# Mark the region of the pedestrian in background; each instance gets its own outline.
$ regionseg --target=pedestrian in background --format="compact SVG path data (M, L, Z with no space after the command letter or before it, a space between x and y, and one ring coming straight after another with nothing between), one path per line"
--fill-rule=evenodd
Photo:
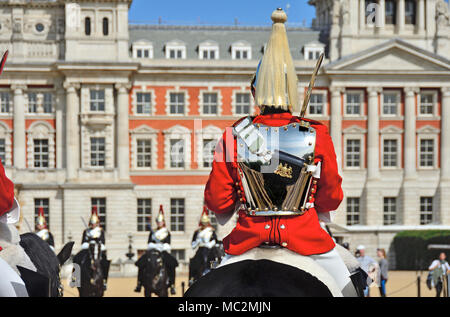
M434 260L429 267L429 271L432 271L432 282L436 289L436 297L440 297L441 292L443 287L443 282L446 281L445 276L449 274L450 272L450 268L449 264L446 260L446 254L442 251L439 256L439 259Z
M379 249L381 248L377 249L377 255L379 259L378 263L379 265L379 284L380 296L382 297L386 297L386 283L388 279L388 272L389 268L388 266L388 262L386 258L386 252L383 248Z
M376 268L377 264L377 263L374 259L369 256L365 255L365 246L363 245L359 245L355 254L357 256L357 260L360 264L361 269L362 269L369 275L372 280L374 279L372 276ZM370 290L368 284L364 290L364 296L369 298L370 294Z

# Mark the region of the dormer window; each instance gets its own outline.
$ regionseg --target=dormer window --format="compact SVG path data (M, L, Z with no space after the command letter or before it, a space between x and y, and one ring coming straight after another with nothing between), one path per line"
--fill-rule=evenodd
M165 47L166 58L169 59L186 59L186 47L184 43L180 41L173 41L168 43L167 43Z
M151 42L145 41L140 41L133 43L132 51L133 57L134 58L145 58L143 59L153 58L153 46Z
M311 42L313 43L306 44L304 48L304 56L305 60L317 60L324 51L325 46L323 43L315 42Z
M209 42L204 42L199 45L199 59L218 59L219 57L219 48L217 43L215 42L211 42L207 41Z
M232 55L232 59L240 60L245 59L251 60L252 56L252 49L250 44L246 42L242 41L243 42L238 42L233 44L231 50Z

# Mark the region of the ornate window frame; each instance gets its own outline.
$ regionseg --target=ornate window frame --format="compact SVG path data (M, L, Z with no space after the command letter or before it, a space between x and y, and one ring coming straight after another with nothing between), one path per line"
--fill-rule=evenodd
M222 113L222 100L223 98L220 89L212 89L210 86L208 89L204 89L199 91L199 98L198 96L199 104L199 108L198 110L201 116L220 116ZM204 98L203 97L204 93L216 93L217 95L217 113L215 114L205 114L203 111L204 102Z
M54 169L56 164L55 147L55 135L56 131L48 122L44 121L37 121L33 122L27 130L27 167L30 169L35 169L34 164L34 139L47 139L49 147L49 163L48 168L38 168L41 169Z
M24 93L24 102L25 112L27 116L43 116L50 117L54 115L56 111L57 95L55 89L37 89L32 87L28 87L30 88ZM35 112L29 112L29 102L30 104L29 95L30 93L35 93L37 96L37 103L36 101L37 111ZM52 98L51 112L44 112L44 103L45 93L51 94Z
M180 125L175 125L168 129L163 131L164 137L164 159L165 169L170 170L187 170L191 169L191 135L192 131L185 127ZM184 145L185 149L184 154L184 167L180 168L175 167L171 167L171 156L170 158L171 146L170 141L174 139L180 139L184 140Z
M365 93L364 90L355 90L351 89L353 90L345 90L344 95L344 103L343 108L344 117L347 118L351 119L360 118L364 116ZM361 96L360 113L358 114L348 114L347 111L347 98L349 93L355 94L359 94Z
M250 43L246 41L236 41L238 42L234 42L231 46L231 55L233 60L251 60L252 58L252 47ZM241 57L239 58L240 59L236 58L236 52L238 51L246 51L247 53L247 57L245 58Z
M438 90L420 90L420 91L417 95L417 118L420 119L424 119L428 120L431 119L438 118L438 97L439 95ZM421 99L422 95L432 95L433 99L433 113L431 114L425 114L421 112Z
M417 158L416 156L417 162L417 170L434 170L438 169L439 156L440 154L439 152L440 150L438 146L438 140L440 129L438 129L429 125L427 125L417 129ZM420 144L422 139L429 139L433 140L433 150L434 154L433 161L433 166L429 167L420 165L420 157L421 153Z
M155 170L157 169L157 151L158 147L157 143L159 130L154 129L149 126L144 124L130 131L131 137L131 162L132 166L131 167L132 171ZM138 167L137 162L137 140L151 140L151 167Z
M186 116L189 114L190 108L190 103L189 101L190 97L187 89L179 89L179 87L175 87L175 89L171 89L166 91L165 101L166 103L166 114L170 116ZM172 114L170 111L170 97L171 93L184 93L185 100L184 113L182 114Z
M400 119L401 115L401 102L402 94L401 90L382 90L380 96L380 104L381 102L380 109L380 119ZM397 110L395 114L385 114L384 111L384 98L385 94L395 94L397 98Z
M233 116L244 116L247 114L236 113L236 106L237 100L236 102L237 97L235 96L240 93L244 93L249 94L250 106L250 113L247 115L253 115L255 112L255 104L254 99L250 90L244 86L243 86L239 89L233 90L232 94L231 107L232 112Z
M365 135L368 131L356 125L353 125L343 130L343 166L345 170L352 171L358 171L365 170L366 152ZM354 139L360 140L360 166L358 167L351 166L347 166L347 162L346 158L347 154L347 140Z
M154 52L153 43L149 41L145 40L140 40L132 43L132 57L136 59L153 59L154 57ZM143 57L145 56L138 57L137 54L138 50L143 50L141 51L148 50L149 53L149 57Z
M114 87L111 85L102 85L83 85L81 88L81 114L114 114ZM104 111L91 111L90 106L90 90L105 90L105 107Z
M392 125L390 125L380 130L380 169L385 170L397 170L401 169L402 159L402 148L403 150L402 141L402 137L404 130ZM384 140L396 140L397 142L397 159L396 157L397 165L395 166L384 166Z
M196 142L197 159L198 165L198 169L203 170L209 170L212 168L208 167L204 167L203 164L204 163L203 156L203 141L206 139L215 139L218 143L221 138L223 134L223 130L213 125L208 125L207 127L203 128L202 129L195 132Z
M5 123L1 121L0 122L0 139L4 139L5 141L5 158L4 165L7 166L12 166L12 129Z
M205 41L199 44L198 51L198 56L200 60L204 60L202 59L209 60L217 60L220 58L219 55L219 47L218 43L214 41L208 40L209 41ZM214 59L209 58L205 59L203 56L204 51L214 51L215 53Z
M140 116L153 116L155 115L156 107L156 97L155 90L153 89L148 89L145 87L138 89L133 89L133 92L131 96L131 100L133 112L133 115ZM139 93L150 93L151 95L151 109L150 113L138 113L137 110L137 94Z
M186 44L182 41L178 40L174 40L165 44L164 48L165 52L165 55L166 59L186 59ZM170 51L173 50L177 50L175 51L181 50L181 58L177 57L173 58L170 57Z
M103 128L99 129L91 126L83 125L81 127L81 136L82 134L81 143L81 165L83 169L114 169L114 161L115 153L114 146L113 127L112 125L108 125ZM101 138L105 138L105 166L91 166L91 159L90 142L92 137Z

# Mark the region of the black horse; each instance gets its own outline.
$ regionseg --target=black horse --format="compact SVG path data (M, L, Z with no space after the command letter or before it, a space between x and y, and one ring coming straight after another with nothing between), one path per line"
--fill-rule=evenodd
M304 271L292 266L268 260L245 260L232 264L226 265L222 267L212 270L194 283L187 291L184 296L187 297L332 297L332 294L327 286L315 277Z
M89 243L89 248L86 250L82 250L74 259L74 263L80 265L80 277L78 290L80 297L104 297L104 279L106 272L103 273L101 244L94 240Z
M63 297L63 289L60 278L60 267L67 261L71 254L74 242L68 242L57 256L47 243L34 233L25 233L20 236L20 245L28 256L36 268L38 272L32 272L22 268L19 268L22 279L23 279L30 297Z
M224 253L222 248L218 246L214 246L213 248L209 249L205 247L200 247L197 251L194 257L190 260L189 267L189 283L191 284L210 271L210 269L220 263Z
M143 279L144 293L145 297L151 297L153 293L160 297L168 297L169 279L167 270L164 264L164 258L162 255L162 253L156 250L150 250L144 255L145 257L144 259L145 263L143 269Z

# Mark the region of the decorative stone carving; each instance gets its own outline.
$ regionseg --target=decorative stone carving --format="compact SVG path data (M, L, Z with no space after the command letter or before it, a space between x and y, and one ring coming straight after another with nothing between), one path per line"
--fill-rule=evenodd
M436 4L436 18L437 28L444 27L448 25L449 23L449 19L448 4L443 0L438 0Z

